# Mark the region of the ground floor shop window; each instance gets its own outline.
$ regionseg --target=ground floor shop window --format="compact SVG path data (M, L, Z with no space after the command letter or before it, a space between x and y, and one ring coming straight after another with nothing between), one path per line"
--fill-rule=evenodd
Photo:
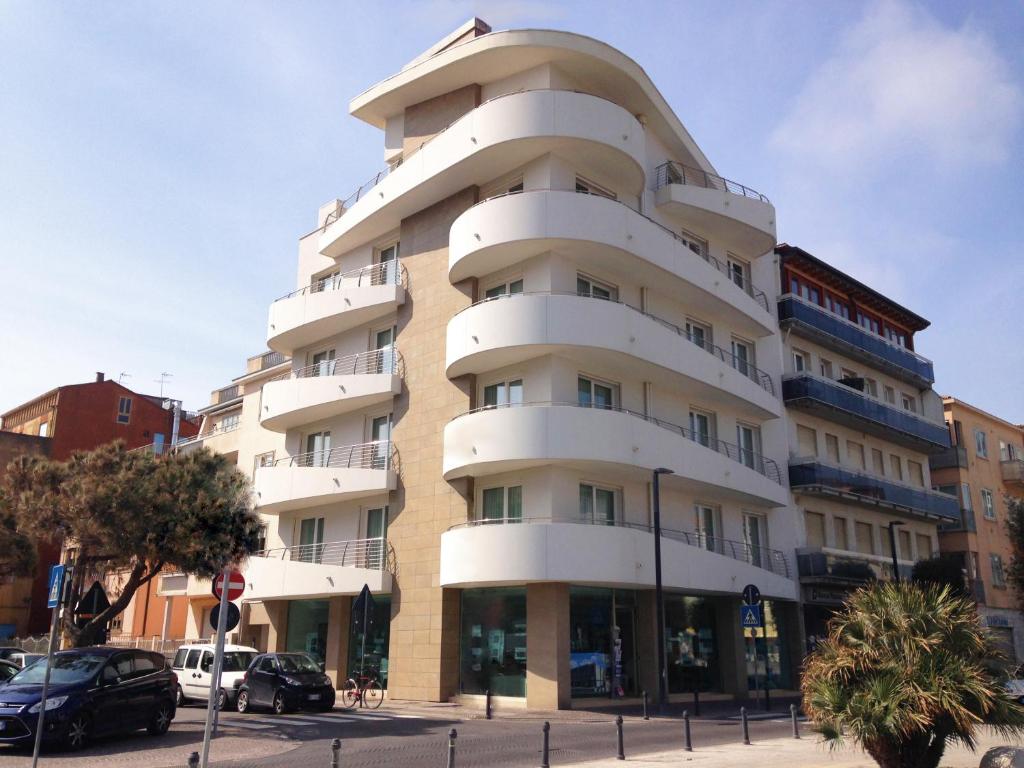
M765 627L761 629L744 631L744 639L749 691L763 689L765 677L766 648L767 650L768 676L768 687L774 689L792 689L792 677L784 624L773 603L765 600L763 608ZM752 636L756 631L756 637Z
M460 679L462 693L482 694L489 690L493 695L519 697L526 696L527 630L525 588L477 589L463 590L461 594Z
M361 665L364 675L376 675L383 688L387 688L389 661L389 646L391 603L391 595L374 595L374 607L369 616L369 628L366 634L365 657L361 657L363 646L363 633L361 625L361 616L352 615L349 630L348 655L348 676L353 678L360 673Z
M570 668L572 697L634 695L637 689L636 628L636 598L633 592L598 588L572 587L570 591Z
M323 663L325 659L329 618L329 602L325 600L291 600L288 604L286 650L292 652L306 652L319 663Z
M668 688L670 693L684 693L696 690L705 691L720 690L720 676L714 606L711 600L705 598L670 594L664 597Z

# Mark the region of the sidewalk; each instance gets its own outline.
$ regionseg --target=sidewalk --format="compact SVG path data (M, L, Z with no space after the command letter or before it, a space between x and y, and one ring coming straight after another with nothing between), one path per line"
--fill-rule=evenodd
M680 750L632 757L627 754L626 760L606 759L568 764L559 764L557 768L621 768L628 765L637 768L660 768L685 765L695 768L749 768L753 765L759 768L877 768L877 764L867 754L850 747L830 752L827 746L815 738L805 737L799 740L790 738L767 740L749 745L733 744L696 749L693 753ZM977 768L985 752L994 747L1008 744L997 735L986 730L979 738L977 752L972 752L962 747L949 747L940 765L944 768ZM1024 743L1015 743L1011 746L1024 746Z

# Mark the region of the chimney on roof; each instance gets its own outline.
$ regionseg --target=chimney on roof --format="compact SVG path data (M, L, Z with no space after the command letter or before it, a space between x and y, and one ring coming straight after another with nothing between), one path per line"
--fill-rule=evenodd
M95 379L96 383L101 383L105 380L105 376L104 372L96 372L96 377Z

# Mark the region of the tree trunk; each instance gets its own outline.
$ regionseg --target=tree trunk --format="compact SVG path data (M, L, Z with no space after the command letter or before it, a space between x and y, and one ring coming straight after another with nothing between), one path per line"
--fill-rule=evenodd
M138 589L143 585L148 583L162 569L162 563L157 563L147 572L147 565L143 561L135 564L120 595L112 602L108 608L86 623L83 627L79 628L75 625L73 616L69 614L65 619L65 631L70 635L73 647L80 648L94 645L95 641L105 624L120 613L128 606Z

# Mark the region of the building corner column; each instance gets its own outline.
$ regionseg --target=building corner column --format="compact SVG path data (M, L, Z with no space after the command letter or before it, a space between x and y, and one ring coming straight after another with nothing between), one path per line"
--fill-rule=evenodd
M570 624L569 585L564 583L534 583L527 585L527 657L526 686L527 708L533 710L571 709L570 644Z
M351 608L352 599L348 596L334 597L329 600L328 624L325 655L325 673L332 678L335 688L339 688L342 683L348 678L348 666Z

